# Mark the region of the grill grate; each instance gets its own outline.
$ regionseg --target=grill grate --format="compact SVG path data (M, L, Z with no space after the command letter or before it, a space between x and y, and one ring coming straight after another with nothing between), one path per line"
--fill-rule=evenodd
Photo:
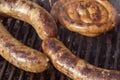
M94 38L90 38L82 36L76 33L71 32L66 29L61 25L58 22L59 36L60 36L59 38L74 54L75 52L75 55L80 57L84 59L90 63L96 66L108 69L111 69L120 70L120 25L118 25L115 29L100 36ZM27 72L26 72L15 67L9 63L1 57L0 58L0 80L71 80L63 74L58 71L52 66L51 67L51 68L46 71L42 73L35 74ZM4 18L3 21L3 23L11 34L20 41L26 45L30 46L31 47L40 51L42 51L41 46L41 40L38 36L34 30L30 25L26 23L12 18L7 18L9 19ZM38 3L49 11L50 9L50 5L48 0L32 0ZM119 7L120 5L120 1L118 0L110 0L111 3L116 7L118 11L120 11ZM55 0L54 1L51 2L55 2Z

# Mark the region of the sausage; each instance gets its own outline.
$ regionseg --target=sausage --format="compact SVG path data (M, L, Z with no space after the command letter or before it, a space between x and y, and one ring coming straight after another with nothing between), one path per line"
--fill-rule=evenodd
M47 69L48 69L49 65L49 60L46 55L45 55L38 51L24 45L10 35L10 34L5 28L1 22L0 23L0 55L4 58L9 62L17 67L26 71L38 73L36 72L42 72Z
M114 28L116 25L118 21L117 14L117 12L113 6L106 0L58 0L53 6L51 10L51 13L53 17L55 17L56 22L57 20L60 21L61 24L65 26L64 27L70 30L71 31L76 32L83 35L91 37L97 36Z
M51 15L44 9L35 3L29 0L0 0L0 14L3 16L8 16L13 17L20 20L24 21L30 24L31 24L38 34L41 39L44 39L52 37L56 37L57 35L57 27L55 22Z
M90 64L84 60L76 56L67 48L66 48L62 42L55 38L49 38L51 39L47 39L42 42L42 47L44 52L50 59L52 63L55 67L55 68L69 77L74 80L120 80L120 71L114 70L109 70L101 68L96 67Z

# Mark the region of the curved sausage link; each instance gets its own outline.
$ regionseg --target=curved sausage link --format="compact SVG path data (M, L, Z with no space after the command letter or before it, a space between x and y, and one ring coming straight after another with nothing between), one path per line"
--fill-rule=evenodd
M96 67L83 60L79 58L74 55L73 54L70 50L65 47L63 43L58 40L54 38L50 38L52 39L47 39L43 41L42 46L44 52L50 59L52 63L56 68L58 70L63 73L69 77L74 80L120 80L120 71L112 70L108 70L101 68Z
M93 37L99 35L104 32L108 31L112 29L116 26L117 22L117 13L116 11L110 3L106 0L60 0L56 2L52 8L51 13L55 18L56 20L58 19L61 23L62 24L68 29L71 31L73 31L84 35L87 36Z
M49 60L45 55L38 51L24 45L11 36L10 34L5 28L2 24L1 22L0 25L0 55L4 58L9 62L16 66L17 67L26 71L38 73L36 72L42 72L48 68L49 64L48 65Z
M55 22L51 15L44 9L38 5L33 2L29 0L0 0L0 14L5 15L7 15L23 21L27 22L33 26L33 27L36 31L41 39L44 39L52 37L56 37L57 33L57 27Z

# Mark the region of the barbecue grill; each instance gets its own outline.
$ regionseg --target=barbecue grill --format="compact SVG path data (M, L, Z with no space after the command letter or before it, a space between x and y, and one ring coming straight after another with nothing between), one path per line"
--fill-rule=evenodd
M99 67L107 69L120 70L120 24L117 25L116 28L97 37L91 38L86 37L76 33L70 31L66 29L59 23L57 23L59 32L59 38L74 54L94 65ZM0 58L0 80L70 80L70 78L61 73L57 70L51 65L51 66L49 69L42 73L37 73L37 74L26 72L17 68L9 63L1 57ZM37 50L42 51L41 46L41 40L38 36L33 28L28 24L22 21L17 20L12 18L2 18L2 21L3 23L6 27L9 32L17 39L26 45L31 47ZM52 0L52 2L50 4L48 0L31 0L33 1L44 7L46 10L50 11L50 5L54 3L57 0ZM119 13L120 11L120 0L109 0L112 5L116 8ZM119 20L118 22L120 22Z

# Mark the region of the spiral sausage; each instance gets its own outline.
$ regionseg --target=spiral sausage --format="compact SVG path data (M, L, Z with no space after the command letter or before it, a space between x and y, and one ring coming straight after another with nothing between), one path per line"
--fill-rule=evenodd
M16 66L17 67L26 71L38 73L36 72L42 72L47 69L49 65L48 64L49 60L45 55L38 51L24 45L11 36L10 34L5 28L2 24L0 21L0 55L4 58L9 62Z
M40 38L44 40L44 39L52 37L56 37L57 33L57 27L55 22L53 18L49 14L46 10L41 7L33 2L32 2L29 0L0 0L0 16L14 17L14 18L22 20L26 22L27 22L33 26L33 27L37 32ZM26 71L33 72L41 72L47 69L49 64L48 65L49 59L43 54L40 53L42 52L39 52L24 45L12 37L8 32L3 26L1 22L0 24L0 55L4 58L9 62L11 63L17 67Z
M108 70L100 68L98 68L81 59L77 57L74 55L73 54L70 50L65 47L64 44L57 39L53 38L49 39L47 39L43 41L42 46L44 52L50 59L53 64L56 68L57 69L61 72L68 76L69 77L74 80L120 80L120 72L118 71L112 70Z
M110 3L106 0L60 0L56 2L52 8L51 13L55 18L55 20L59 20L65 27L71 31L73 31L81 34L87 36L93 37L99 35L104 32L108 31L114 28L117 23L117 12Z
M22 20L29 23L30 24L31 24L38 34L41 39L44 39L52 37L56 37L57 33L57 27L55 22L51 15L44 9L38 5L33 2L29 0L0 0L0 13L1 15L5 15L13 17L17 19Z

